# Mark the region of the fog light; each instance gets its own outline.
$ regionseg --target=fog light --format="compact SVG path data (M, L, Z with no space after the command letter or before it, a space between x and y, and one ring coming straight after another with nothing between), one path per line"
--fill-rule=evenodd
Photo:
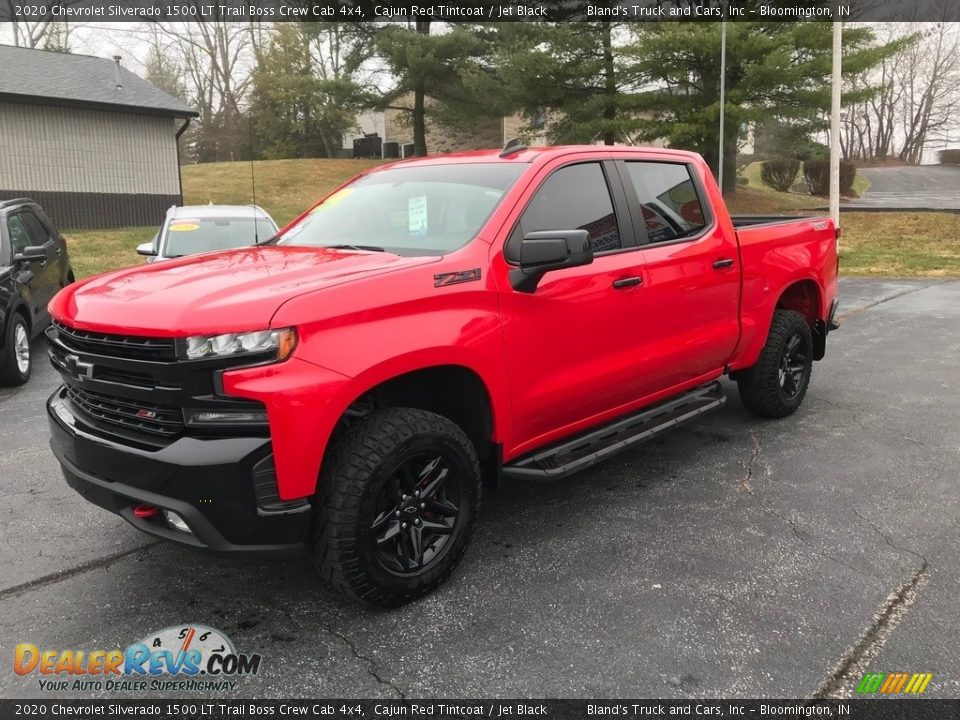
M163 513L166 520L169 526L178 531L192 534L192 532L187 524L180 515L175 512L168 510L164 510Z
M187 409L185 413L185 420L187 424L192 426L251 425L267 425L268 419L266 411L228 411L194 410Z

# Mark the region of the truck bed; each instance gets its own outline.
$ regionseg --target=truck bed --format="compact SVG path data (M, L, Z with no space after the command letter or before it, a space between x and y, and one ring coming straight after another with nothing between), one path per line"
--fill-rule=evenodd
M776 215L731 215L731 219L735 228L738 229L762 225L770 225L787 223L799 220L806 220L817 216L798 216Z

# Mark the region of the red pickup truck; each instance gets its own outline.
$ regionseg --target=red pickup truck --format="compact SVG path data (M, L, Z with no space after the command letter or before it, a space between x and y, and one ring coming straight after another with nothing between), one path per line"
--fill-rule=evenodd
M668 150L587 146L493 151L430 157L378 167L344 184L259 247L196 256L89 277L63 289L50 304L49 355L65 382L47 401L53 449L72 488L148 533L192 547L231 553L286 554L308 550L321 574L341 590L374 605L398 605L441 584L461 559L477 516L483 482L560 478L724 404L720 376L735 377L745 406L762 417L786 417L800 405L836 312L837 233L830 219L731 218L707 166L697 154Z

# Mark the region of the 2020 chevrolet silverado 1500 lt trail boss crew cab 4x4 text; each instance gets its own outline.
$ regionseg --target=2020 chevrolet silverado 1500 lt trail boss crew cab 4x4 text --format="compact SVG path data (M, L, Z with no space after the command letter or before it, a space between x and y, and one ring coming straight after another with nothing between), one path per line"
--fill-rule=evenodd
M814 361L822 357L836 302L836 234L829 218L732 221L708 168L698 155L678 151L587 146L481 152L411 160L371 170L333 192L263 246L195 256L101 275L67 287L51 303L50 355L66 382L48 400L52 445L70 486L147 533L200 548L229 552L290 553L307 548L321 574L341 589L372 604L395 605L425 593L446 578L464 553L478 509L482 478L558 478L724 403L718 378L732 373L747 407L763 416L784 417L800 406Z

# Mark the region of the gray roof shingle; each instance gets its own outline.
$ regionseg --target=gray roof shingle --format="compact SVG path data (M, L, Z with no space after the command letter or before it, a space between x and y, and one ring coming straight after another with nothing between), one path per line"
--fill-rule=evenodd
M0 97L15 101L15 96L55 105L67 104L103 107L112 106L116 111L131 110L184 117L198 114L177 99L121 66L120 71L121 90L116 89L116 68L112 59L0 45Z

